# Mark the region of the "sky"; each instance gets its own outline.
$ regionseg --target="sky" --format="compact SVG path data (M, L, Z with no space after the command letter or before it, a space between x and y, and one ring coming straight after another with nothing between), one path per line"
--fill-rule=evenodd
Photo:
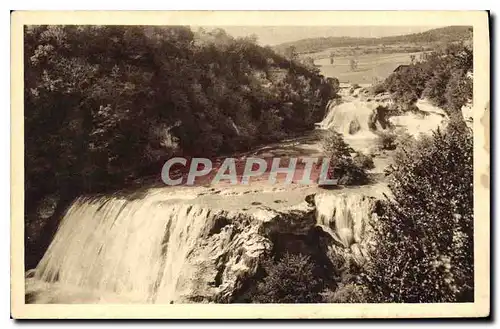
M286 42L309 38L324 37L339 37L343 36L352 37L381 37L417 33L436 28L441 26L218 26L234 37L241 37L253 34L257 35L259 44L264 45L275 45ZM215 28L214 26L203 26L208 30Z

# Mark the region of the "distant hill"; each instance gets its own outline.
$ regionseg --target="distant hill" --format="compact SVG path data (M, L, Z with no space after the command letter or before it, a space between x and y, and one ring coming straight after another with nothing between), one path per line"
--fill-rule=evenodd
M394 36L375 38L336 37L309 38L291 42L282 43L273 47L277 52L284 53L290 46L294 46L297 53L301 54L317 52L336 47L363 46L388 45L413 43L413 44L436 43L455 42L453 41L467 40L472 38L472 26L450 26L448 27L438 28L423 32L405 35Z

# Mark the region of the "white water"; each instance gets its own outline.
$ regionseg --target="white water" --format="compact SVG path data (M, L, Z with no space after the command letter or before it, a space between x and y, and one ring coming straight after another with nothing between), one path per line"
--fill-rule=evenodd
M375 134L369 129L369 122L374 110L374 104L353 98L345 102L338 105L334 103L329 103L326 116L318 125L320 129L334 129L345 136L355 135L361 137L375 137ZM352 130L356 125L358 129Z
M343 135L349 143L362 138L366 142L377 137L374 131L369 128L369 123L375 109L380 105L387 106L390 102L384 97L375 98L369 103L367 96L361 92L361 87L350 94L348 85L339 92L344 102L338 105L334 102L328 102L326 114L323 120L316 125L321 129L333 129ZM394 116L389 116L389 121L398 129L400 129L413 136L417 137L423 134L428 134L432 131L445 124L447 120L447 116L444 110L432 105L429 101L423 99L419 99L416 104L423 115L416 114L409 112L402 115ZM376 122L376 131L382 130L380 123ZM358 126L359 130L353 131L353 126Z
M188 254L194 247L209 222L215 215L208 210L191 205L164 202L166 196L162 193L153 193L142 199L131 201L114 198L104 198L93 200L80 199L74 202L64 218L52 243L36 269L35 278L47 282L56 282L60 285L113 293L136 301L164 303L177 300L180 292L189 279L181 275L189 265L186 261Z
M317 215L317 224L321 227L346 248L350 248L353 244L360 243L364 237L366 225L368 225L371 218L373 203L370 199L358 194L338 195L325 193L316 195L315 200Z
M415 137L418 137L422 134L428 134L432 131L445 124L448 118L445 112L441 109L432 105L429 101L420 99L416 104L420 111L422 111L424 115L420 115L412 113L407 113L403 115L399 116L390 117L389 120L395 127L404 129L409 134Z
M227 216L227 212L171 200L174 196L166 189L151 190L142 198L131 201L115 197L105 197L92 199L84 198L77 199L68 209L50 246L34 272L34 278L30 279L31 291L41 290L45 292L37 297L37 302L92 303L167 303L182 301L185 294L191 292L196 266L188 256L207 238L208 232L213 226L214 220L222 215ZM317 223L336 240L348 249L363 239L365 224L371 211L371 201L356 194L340 194L325 193L316 195ZM181 193L184 198L191 198L190 189Z

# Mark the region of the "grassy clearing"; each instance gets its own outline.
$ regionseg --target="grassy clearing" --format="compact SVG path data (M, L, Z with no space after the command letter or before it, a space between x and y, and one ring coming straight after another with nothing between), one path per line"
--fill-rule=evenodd
M336 57L333 65L331 65L328 58L322 59L315 61L315 65L320 65L321 74L322 74L328 77L334 77L338 78L340 82L345 83L371 84L377 81L381 81L388 77L393 72L395 68L402 64L410 64L410 56L414 53L396 53L394 54L370 54L357 56L358 63L358 67L355 71L351 71L349 62L352 57L348 56ZM415 54L418 59L418 53L415 53Z

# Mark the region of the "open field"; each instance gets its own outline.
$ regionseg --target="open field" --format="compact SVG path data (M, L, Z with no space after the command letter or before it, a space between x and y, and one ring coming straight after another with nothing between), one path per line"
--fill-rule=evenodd
M385 46L380 44L372 45L364 45L345 47L335 47L326 49L318 52L308 53L301 53L301 56L306 57L311 57L315 60L319 60L329 58L332 53L335 57L354 56L375 55L380 56L404 53L412 53L437 50L441 45L438 43L425 43L415 44L409 43L407 44L403 44L389 45Z
M393 54L368 54L355 57L358 62L358 67L355 71L351 71L349 63L351 56L336 57L333 65L330 64L329 58L326 58L315 61L315 64L320 66L321 74L327 77L334 77L339 79L341 83L371 84L377 81L381 81L391 74L395 68L402 64L410 64L410 55L416 55L416 58L419 58L419 53L395 53Z

